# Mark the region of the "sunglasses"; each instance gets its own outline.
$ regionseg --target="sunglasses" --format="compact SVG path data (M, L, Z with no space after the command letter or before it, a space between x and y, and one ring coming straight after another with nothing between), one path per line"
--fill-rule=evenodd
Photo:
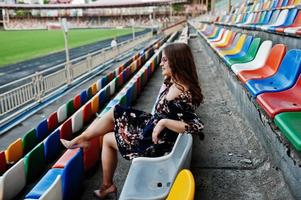
M161 62L166 63L168 61L167 57L162 57L161 60Z

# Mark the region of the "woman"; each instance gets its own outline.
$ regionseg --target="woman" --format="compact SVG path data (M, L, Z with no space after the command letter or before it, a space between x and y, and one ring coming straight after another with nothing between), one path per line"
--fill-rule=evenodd
M203 99L195 65L191 51L188 45L181 43L169 44L164 48L160 65L162 68L162 75L166 77L164 82L166 89L160 94L159 99L155 107L155 111L154 115L141 111L130 108L124 108L118 105L113 109L108 112L100 119L94 123L85 131L82 134L71 141L62 140L63 145L68 148L83 147L87 146L90 139L96 137L103 136L102 157L103 182L99 189L94 191L94 194L101 199L103 199L112 193L116 193L117 189L113 182L113 177L117 164L117 150L119 150L122 156L127 159L131 159L142 156L153 157L161 156L171 151L177 137L177 133L183 133L200 134L203 124L194 112Z

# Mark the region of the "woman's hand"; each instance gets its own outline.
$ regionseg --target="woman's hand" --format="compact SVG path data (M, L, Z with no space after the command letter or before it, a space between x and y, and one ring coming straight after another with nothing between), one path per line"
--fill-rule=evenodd
M156 125L153 130L152 135L152 141L156 144L158 143L158 139L159 135L161 132L165 127L165 120L163 119L161 119Z

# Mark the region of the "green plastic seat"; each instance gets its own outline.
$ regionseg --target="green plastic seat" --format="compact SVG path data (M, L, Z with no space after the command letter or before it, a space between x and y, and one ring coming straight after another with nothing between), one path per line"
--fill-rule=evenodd
M245 55L241 57L237 58L230 58L226 59L226 63L228 67L232 66L233 64L240 63L244 63L252 61L255 57L256 55L261 42L261 38L255 38L252 42L249 48L249 49Z
M67 109L67 116L69 117L75 112L73 99L69 100L71 101L68 101L66 105Z
M24 157L25 172L26 174L27 180L26 178L28 184L29 183L37 179L43 172L46 166L44 155L44 144L43 142L38 145Z
M301 151L301 112L284 112L277 115L276 116L274 120L275 124L278 126L281 131L286 137L293 145L298 151Z
M22 140L23 148L23 155L25 155L30 151L38 144L38 140L36 136L36 131L37 130L33 129L29 131L23 136Z

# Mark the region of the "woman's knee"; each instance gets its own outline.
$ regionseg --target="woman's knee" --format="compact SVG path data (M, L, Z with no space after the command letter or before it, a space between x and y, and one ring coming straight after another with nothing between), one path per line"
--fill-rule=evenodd
M117 143L115 137L114 132L110 132L110 133L105 134L103 138L103 145L105 145L113 148L117 150Z

